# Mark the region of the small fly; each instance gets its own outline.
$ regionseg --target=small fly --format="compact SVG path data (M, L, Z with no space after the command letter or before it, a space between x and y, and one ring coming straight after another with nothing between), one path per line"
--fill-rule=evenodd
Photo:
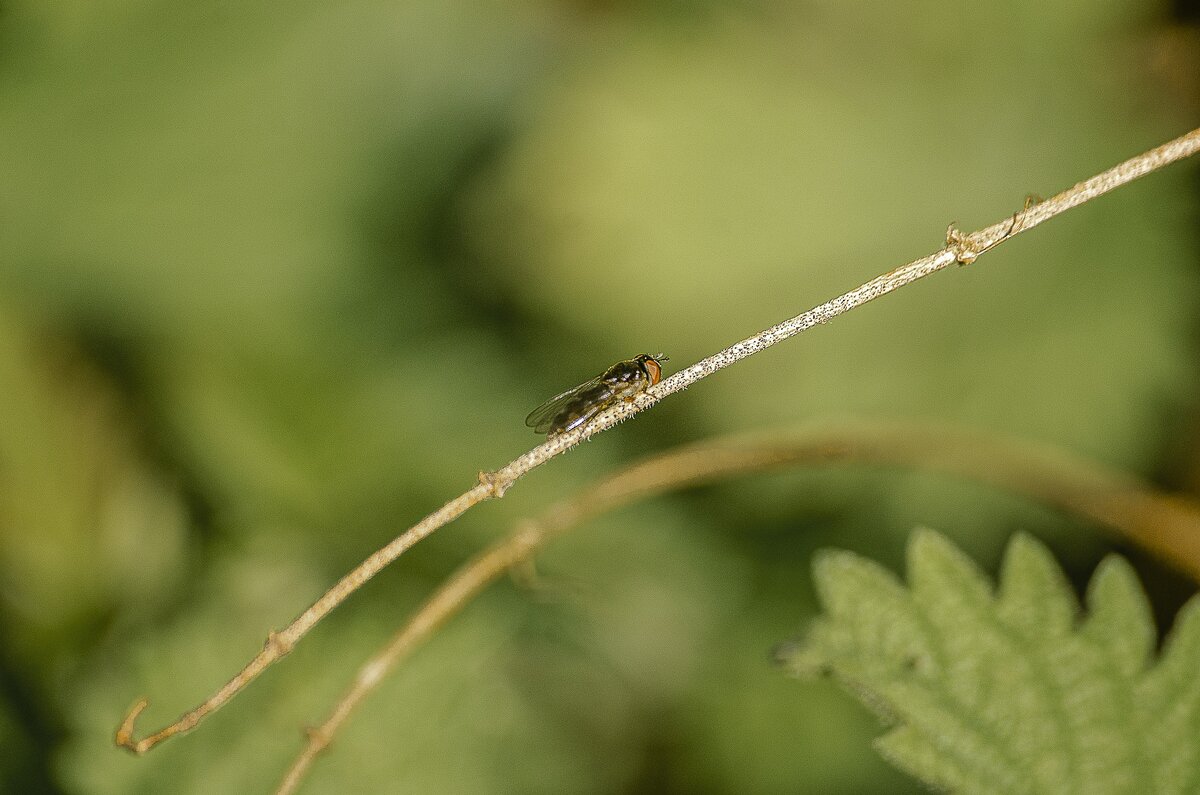
M632 359L616 363L600 375L549 399L528 415L524 423L538 433L547 433L551 436L577 428L587 422L603 410L622 400L629 401L649 387L660 382L662 375L661 363L669 359L663 354L641 354Z

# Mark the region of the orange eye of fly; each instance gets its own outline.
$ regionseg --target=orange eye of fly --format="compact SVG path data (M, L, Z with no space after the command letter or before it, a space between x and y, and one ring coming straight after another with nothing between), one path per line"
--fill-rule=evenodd
M647 358L644 365L649 377L650 385L656 385L661 379L662 371L661 366L654 358Z

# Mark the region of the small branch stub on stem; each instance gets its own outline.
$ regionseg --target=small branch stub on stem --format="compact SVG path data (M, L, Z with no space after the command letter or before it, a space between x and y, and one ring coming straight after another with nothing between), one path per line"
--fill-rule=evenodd
M488 489L487 498L492 498L497 499L502 498L513 481L496 472L480 471L478 474L478 482Z
M960 265L970 265L988 248L976 242L973 235L964 234L952 222L947 228L945 239L946 246L954 256L956 262Z

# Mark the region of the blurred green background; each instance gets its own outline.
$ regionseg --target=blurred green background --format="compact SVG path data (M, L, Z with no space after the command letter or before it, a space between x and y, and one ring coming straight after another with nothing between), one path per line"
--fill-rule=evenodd
M723 372L544 468L418 547L342 607L289 657L196 731L137 760L113 748L110 733L137 695L152 698L140 726L157 729L222 684L279 628L373 548L537 441L521 420L542 399L640 351L668 351L672 371L939 246L947 222L977 228L1195 126L1200 88L1196 17L1184 3L1107 0L996 3L813 1L665 2L371 0L322 2L0 2L0 551L0 780L8 793L268 792L358 665L451 570L513 523L639 455L730 431L787 429L834 416L945 420L1040 441L1192 491L1200 487L1196 163L1176 165L1010 242L974 266L941 274ZM1009 496L931 476L844 468L753 477L652 501L589 524L540 556L544 594L502 581L422 649L358 714L310 778L305 792L564 793L858 793L919 791L873 755L876 721L830 684L793 682L769 661L772 646L799 633L815 611L808 569L813 549L837 544L897 565L906 535L919 523L947 532L988 567L1015 529L1037 533L1080 579L1113 544L1094 528ZM1165 617L1187 585L1138 558Z

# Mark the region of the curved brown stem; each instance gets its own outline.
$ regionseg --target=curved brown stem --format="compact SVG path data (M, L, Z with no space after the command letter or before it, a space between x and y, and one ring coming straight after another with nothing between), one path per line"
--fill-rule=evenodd
M650 458L614 474L572 498L558 503L538 518L526 521L511 535L468 562L428 600L390 642L364 664L325 722L308 732L308 742L276 790L279 795L294 793L318 755L325 750L352 712L407 655L504 572L526 560L546 541L591 517L648 496L742 474L796 465L847 462L929 470L981 482L1092 520L1114 530L1200 583L1200 502L1163 493L1136 479L1071 457L1047 447L937 426L858 425L806 432L791 439L762 441L744 439L699 443Z

